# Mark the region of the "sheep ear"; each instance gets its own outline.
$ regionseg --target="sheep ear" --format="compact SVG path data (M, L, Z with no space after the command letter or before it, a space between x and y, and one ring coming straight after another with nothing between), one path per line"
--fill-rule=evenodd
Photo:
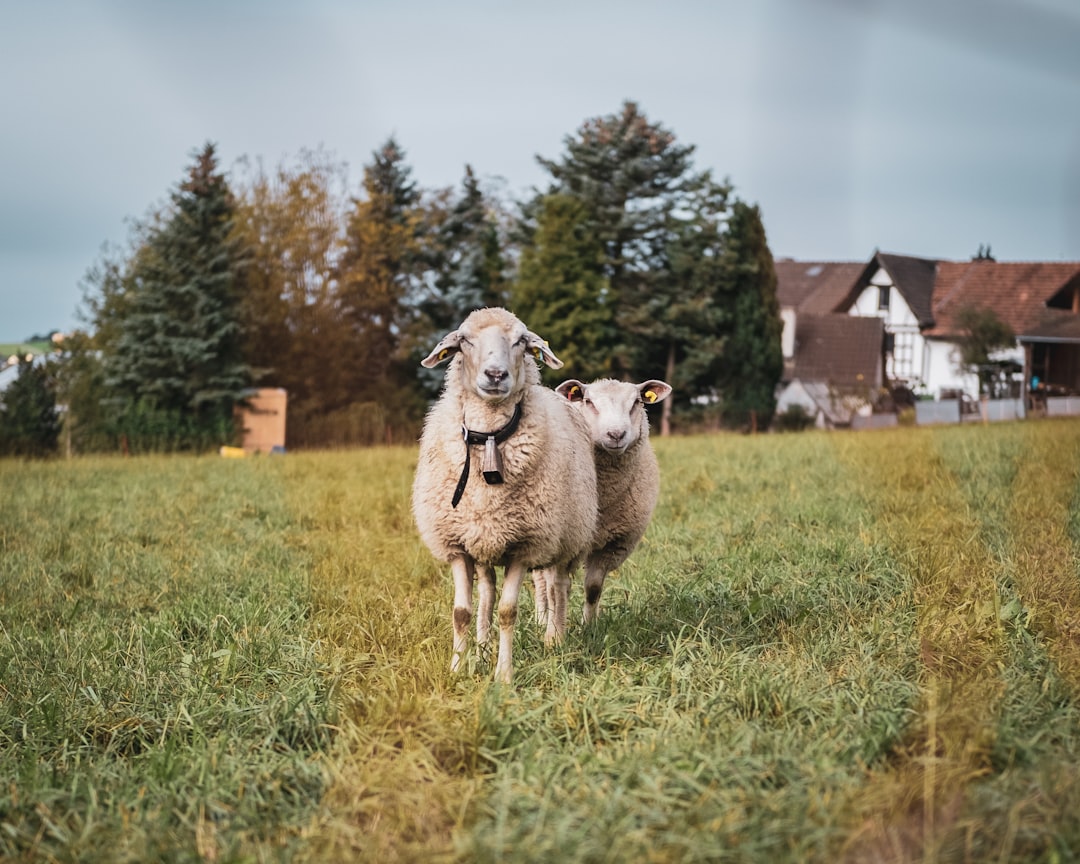
M421 365L426 368L432 368L449 359L460 350L461 335L459 331L455 330L447 335L439 342L428 356L421 361Z
M563 382L556 387L555 391L566 398L569 402L579 402L584 399L585 385L581 382L575 379L570 379Z
M556 369L561 368L564 364L550 349L546 341L536 334L530 331L527 334L527 343L529 351L536 359L541 361L550 367Z
M638 385L639 392L642 400L645 404L654 404L662 401L669 396L672 391L672 387L665 382L653 379Z

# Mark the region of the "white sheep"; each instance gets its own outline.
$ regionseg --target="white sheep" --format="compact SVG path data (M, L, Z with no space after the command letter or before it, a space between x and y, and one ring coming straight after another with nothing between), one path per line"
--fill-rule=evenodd
M556 369L563 365L543 341L507 310L492 308L473 311L457 329L442 339L421 363L428 369L450 359L442 395L426 415L413 491L413 514L422 539L437 558L450 562L454 583L452 671L458 669L466 647L472 611L472 581L478 575L477 641L482 644L489 638L497 565L506 567L499 605L499 641L495 680L509 683L512 677L512 643L521 583L527 569L548 568L555 584L569 589L570 576L591 546L597 515L596 479L590 434L583 417L564 397L541 385L535 358Z
M649 422L643 405L659 403L670 395L672 388L664 381L652 380L639 384L603 379L587 384L571 379L559 385L555 390L576 406L589 425L594 448L599 509L596 531L585 564L585 598L583 619L586 624L595 619L607 574L621 565L638 545L651 519L659 494L660 475L657 460L649 441ZM561 634L565 629L568 584L564 585L549 569L533 572L538 621L547 619L549 628Z

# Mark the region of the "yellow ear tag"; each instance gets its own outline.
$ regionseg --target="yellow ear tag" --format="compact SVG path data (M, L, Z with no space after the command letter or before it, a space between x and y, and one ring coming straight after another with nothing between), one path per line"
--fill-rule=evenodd
M538 360L542 359L542 350L537 347L533 347L532 352L533 356Z
M580 386L573 385L568 392L567 397L572 402L581 392Z
M643 395L644 400L650 404L656 401L657 396L655 392L651 390L647 390Z
M439 354L438 359L440 362L447 357L449 353L449 349L443 349Z

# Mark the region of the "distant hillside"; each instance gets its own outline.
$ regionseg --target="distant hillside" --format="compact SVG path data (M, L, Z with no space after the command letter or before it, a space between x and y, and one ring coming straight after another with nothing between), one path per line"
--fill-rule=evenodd
M56 346L49 341L32 341L34 342L0 343L0 365L6 363L11 356L23 356L28 353L37 354L48 353L55 350Z

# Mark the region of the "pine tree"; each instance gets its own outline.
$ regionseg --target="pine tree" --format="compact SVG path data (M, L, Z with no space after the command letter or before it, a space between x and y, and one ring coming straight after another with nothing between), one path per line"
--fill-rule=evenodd
M57 411L55 395L44 366L24 358L19 361L18 376L0 396L0 454L9 455L41 457L56 453L61 425Z
M651 123L635 103L627 100L619 113L586 121L576 135L564 138L566 153L559 162L537 157L555 180L550 191L566 193L586 202L591 232L604 247L606 274L616 295L622 293L624 280L636 281L633 275L653 271L662 259L669 216L698 179L691 173L693 146L677 145L674 134L660 125Z
M218 170L214 145L208 143L196 156L185 180L171 196L171 206L159 223L148 228L145 244L136 251L123 278L125 295L118 320L115 340L106 356L107 385L139 414L161 414L174 418L185 432L171 441L174 446L203 445L230 438L232 406L241 399L250 379L250 369L242 357L242 337L238 316L236 285L242 252L233 235L234 205L226 180Z
M601 331L608 342L598 347L615 377L645 378L666 375L674 385L680 405L714 385L708 369L720 348L719 321L724 314L710 306L720 243L719 232L729 189L706 174L692 171L693 147L678 144L672 131L649 121L634 102L625 102L620 113L587 121L576 135L565 139L566 153L560 161L538 160L555 178L550 190L580 201L575 229L599 244L604 308L611 311L610 325ZM673 399L663 403L662 432L666 432ZM546 274L538 266L533 282L540 283ZM528 243L521 261L527 261Z
M724 288L732 313L732 320L723 360L720 386L727 421L742 425L746 422L752 431L769 421L775 408L775 390L783 370L781 339L782 326L776 293L777 279L759 208L737 200L733 205L727 232Z
M351 354L344 358L351 373L348 389L342 391L337 407L351 401L374 401L409 408L408 390L415 387L415 374L408 368L401 342L412 321L409 301L418 294L417 281L424 264L419 243L419 229L422 222L421 195L417 189L403 151L391 137L373 156L373 162L364 168L363 198L354 200L345 233L345 246L339 269L339 296L342 318L352 330Z
M614 307L605 270L604 246L590 233L586 205L574 196L556 193L544 196L536 202L536 221L529 242L523 249L518 275L511 292L511 302L516 313L548 341L565 365L558 375L589 380L613 375L614 361L611 348L618 341Z
M437 306L431 309L429 316L438 331L452 329L472 310L486 306L501 305L506 299L506 264L503 258L498 228L490 213L489 204L470 166L466 166L461 192L438 228L436 239L436 256L435 297Z
M666 231L667 242L661 265L633 287L632 301L623 306L620 317L624 333L629 334L627 353L633 357L638 378L663 376L674 387L675 397L662 403L661 434L669 434L671 413L676 405L684 409L697 398L711 399L732 320L731 311L717 291L724 278L725 220L729 190L726 185L715 184L707 174L699 178L694 191L686 196L680 212L670 217Z

